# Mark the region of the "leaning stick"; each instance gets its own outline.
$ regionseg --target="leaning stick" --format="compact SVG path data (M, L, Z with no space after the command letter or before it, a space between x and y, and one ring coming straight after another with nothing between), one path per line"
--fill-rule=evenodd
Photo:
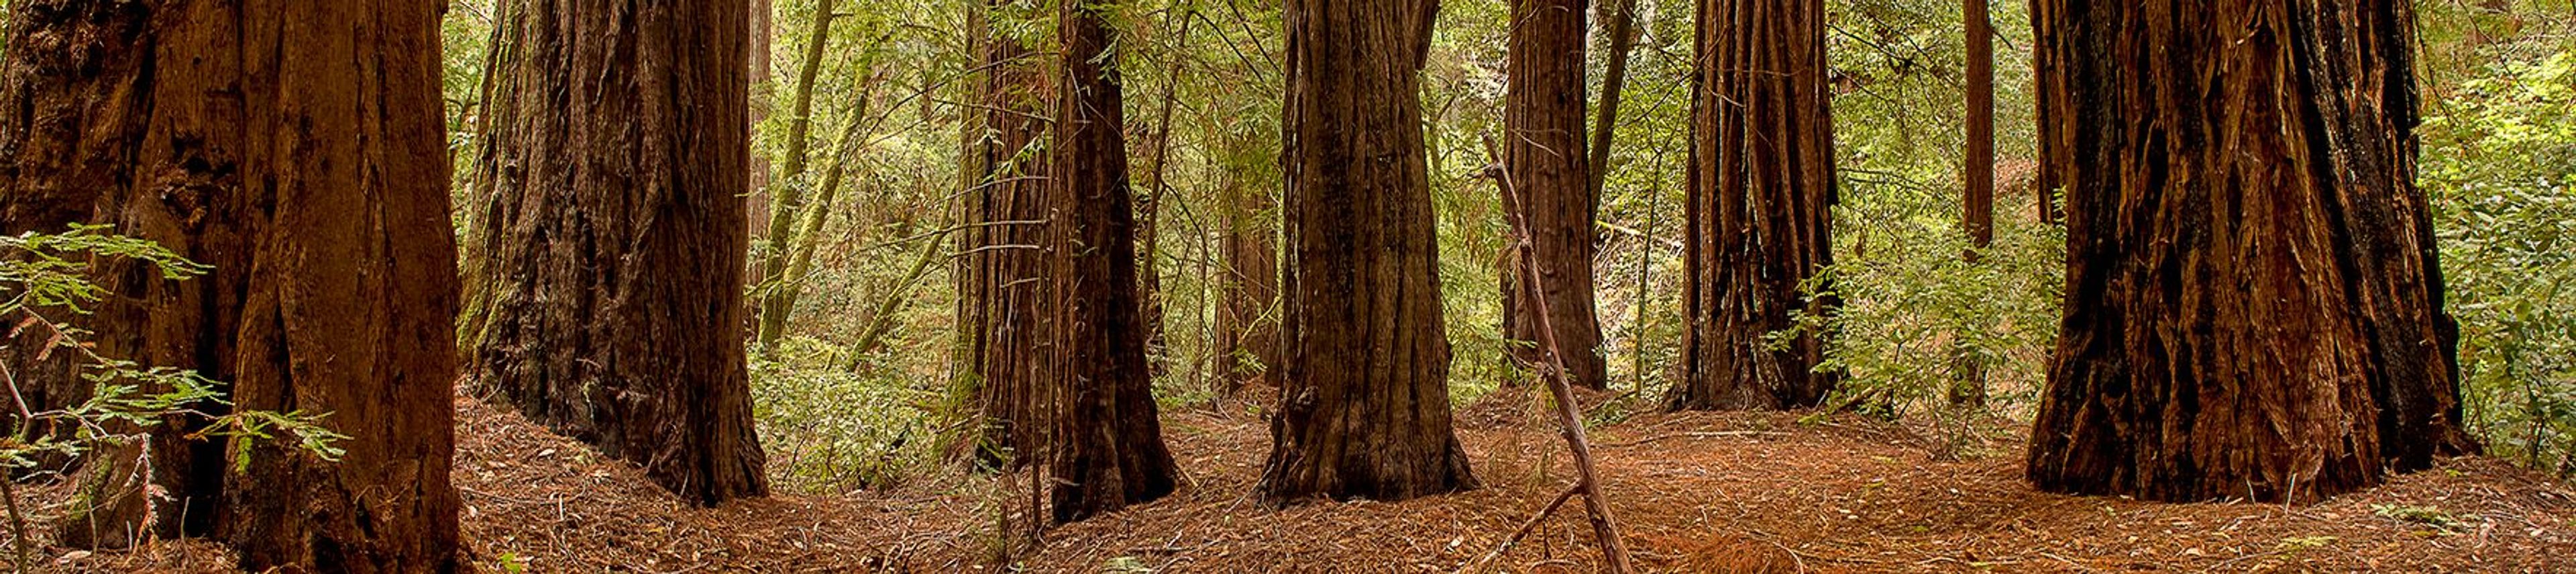
M1497 183L1507 212L1511 217L1520 274L1519 288L1535 306L1540 343L1546 351L1549 388L1555 400L1562 434L1574 455L1579 477L1577 488L1584 492L1586 508L1597 539L1603 551L1608 571L1623 574L1630 571L1630 557L1622 542L1617 523L1601 490L1584 425L1569 384L1546 299L1537 281L1537 271L1526 213L1491 136L1487 134L1482 141L1495 166L1488 169Z

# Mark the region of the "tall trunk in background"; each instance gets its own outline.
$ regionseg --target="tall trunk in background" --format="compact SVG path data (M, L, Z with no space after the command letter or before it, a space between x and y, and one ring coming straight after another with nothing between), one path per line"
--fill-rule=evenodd
M772 112L775 88L771 55L775 30L773 0L750 0L750 46L747 58L751 84L749 116L755 150L749 158L749 188L753 190L768 190L771 183L769 158L756 149L761 127ZM755 193L748 197L749 232L751 237L765 237L768 233L771 201L766 193ZM765 275L760 262L754 259L750 275L755 278Z
M1520 281L1501 290L1506 300L1505 332L1520 363L1533 366L1546 364L1545 351L1538 346L1539 308L1529 297L1545 297L1555 335L1569 379L1575 387L1606 389L1606 359L1600 352L1601 334L1595 301L1594 253L1597 198L1591 191L1585 149L1584 0L1513 0L1504 117L1506 137L1503 160L1510 184L1526 201L1521 219L1529 225L1531 268L1536 270L1539 294L1528 293ZM1506 280L1518 275L1523 266L1509 264L1502 274Z
M1102 16L1115 5L1062 1L1057 21L1063 75L1054 105L1051 168L1049 267L1054 285L1048 377L1058 401L1058 425L1050 463L1052 516L1057 523L1069 522L1165 496L1176 488L1177 467L1162 440L1145 348L1146 334L1138 300L1134 203L1127 179L1123 102L1111 32Z
M131 484L148 459L155 497L133 489L96 492L94 512L71 530L95 543L131 542L129 527L167 535L219 535L233 544L244 570L290 569L335 572L452 571L458 569L457 494L450 483L455 347L450 336L457 300L443 120L440 116L439 3L382 0L341 2L165 3L39 2L15 6L0 98L0 212L9 232L54 231L71 222L105 223L214 268L209 275L183 281L166 280L130 260L100 260L95 274L113 294L88 321L101 355L190 370L227 383L233 408L328 413L322 425L347 436L339 461L322 461L285 440L258 440L242 450L180 438L190 426L161 426L146 460L132 448L110 449L86 478L92 484Z
M764 353L773 351L782 332L794 298L786 294L782 284L787 280L796 223L806 210L804 190L811 185L805 176L810 162L811 137L815 86L829 42L832 23L837 19L833 11L835 0L816 0L794 95L782 168L767 195L771 200L767 235L761 244L762 274L757 285L758 312L756 341Z
M747 106L744 0L647 3L630 0L591 0L573 3L514 0L506 26L520 29L516 57L491 73L513 75L521 90L495 96L510 98L509 137L490 141L480 160L497 177L483 220L492 222L467 242L478 273L462 332L474 345L469 381L560 433L596 445L608 456L640 463L652 479L690 503L709 504L766 493L765 457L754 434L744 349L740 337L749 130L743 113L693 113Z
M975 96L981 129L970 134L968 163L979 168L976 181L963 196L967 211L960 253L960 279L962 352L982 423L980 459L987 464L1010 459L1001 450L1027 454L1042 443L1048 403L1036 381L1041 314L1048 311L1043 296L1049 286L1042 274L1047 163L1037 140L1045 135L1051 85L1040 56L1013 36L994 32L986 19L1014 10L1009 0L989 0L969 25L979 39L981 77Z
M1604 56L1605 68L1601 91L1597 101L1597 118L1592 127L1589 152L1587 191L1597 202L1605 187L1606 176L1611 163L1611 155L1620 104L1626 81L1628 60L1633 50L1636 37L1634 28L1636 0L1602 0L1596 8L1596 18L1610 22L1607 29L1609 46Z
M2074 103L2064 99L2072 93L2063 82L2066 75L2057 56L2066 50L2057 27L2047 23L2059 19L2064 3L2045 0L2032 0L2028 6L2033 32L2032 64L2035 137L2034 152L2037 162L2033 179L2033 202L2036 219L2043 224L2062 224L2064 215L2057 195L2065 184L2058 170L2060 156L2069 152L2076 143L2058 139L2073 134L2065 130L2053 130L2049 127L2065 122Z
M1165 314L1156 253L1159 243L1160 202L1168 188L1164 177L1168 170L1172 131L1172 115L1177 103L1182 60L1178 50L1167 50L1166 57L1170 59L1169 73L1165 77L1154 126L1155 140L1145 194L1137 206L1139 275L1138 282L1142 305L1140 310L1142 325L1146 329L1149 358L1167 348L1163 319ZM1179 20L1177 38L1166 45L1186 45L1192 19L1184 17L1181 9L1166 10L1162 29L1174 29L1174 20ZM1148 363L1158 376L1165 369L1161 363Z
M1223 219L1220 241L1224 267L1221 278L1222 302L1216 310L1216 374L1222 378L1218 386L1229 397L1250 380L1265 379L1279 367L1279 317L1274 313L1279 302L1277 229L1273 226L1277 202L1271 193L1278 180L1256 176L1257 171L1239 160L1225 163L1218 203ZM1237 158L1253 138L1229 134L1224 136L1230 158Z
M2453 319L2446 313L2426 195L2414 186L2416 98L2409 4L2272 3L2232 0L2193 4L2094 4L2042 1L2054 77L2043 83L2066 91L2045 96L2068 105L2042 129L2053 142L2072 143L2050 158L2066 186L2069 252L2066 312L2028 454L2028 476L2041 490L2173 501L2242 497L2261 500L2311 500L2380 483L2388 472L2428 468L2436 456L2471 452L2476 448L2461 427Z
M1820 0L1697 0L1698 63L1694 79L1693 134L1686 207L1683 373L1666 398L1668 409L1786 409L1817 405L1834 389L1840 373L1817 371L1827 333L1806 333L1777 346L1766 335L1793 328L1796 315L1828 312L1836 303L1831 297L1803 300L1802 287L1831 265L1831 208L1837 202L1823 37L1825 8Z
M1966 55L1966 112L1962 226L1971 243L1971 250L1963 255L1970 264L1980 261L1983 251L1992 245L1995 159L1994 136L1994 90L1992 32L1987 0L1964 0L1963 11ZM1953 381L1946 398L1954 405L1983 406L1986 396L1986 381L1984 360L1957 341L1954 334Z
M1476 483L1452 426L1447 380L1450 354L1442 319L1437 247L1418 90L1437 4L1431 0L1292 0L1285 6L1287 67L1284 139L1286 249L1281 400L1271 428L1274 441L1260 487L1265 499L1282 504L1315 497L1392 501L1475 488Z

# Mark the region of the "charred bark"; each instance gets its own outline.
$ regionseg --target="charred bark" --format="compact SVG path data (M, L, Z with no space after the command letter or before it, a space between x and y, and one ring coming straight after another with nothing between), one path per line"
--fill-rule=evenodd
M1528 201L1517 209L1530 227L1529 265L1507 266L1505 280L1525 269L1536 269L1535 294L1516 282L1503 288L1506 330L1516 359L1524 365L1541 365L1546 359L1536 331L1542 323L1552 325L1570 381L1577 387L1606 389L1606 360L1600 352L1601 334L1594 297L1595 224L1598 198L1591 190L1585 147L1584 32L1584 0L1513 0L1504 113L1506 137L1503 162L1513 184ZM1536 315L1542 307L1555 314L1543 322ZM1534 296L1546 298L1544 306L1528 300Z
M2042 490L2178 501L2241 497L2260 500L2311 500L2378 484L2388 472L2427 468L2435 457L2476 449L2460 425L2453 321L2445 311L2426 196L2411 183L2415 155L2412 14L2405 4L2205 2L2186 5L2059 2L2042 2L2053 75L2042 81L2065 112L2043 128L2057 147L2049 158L2066 187L2069 244L2067 307L2028 456L2028 476Z
M1774 345L1765 335L1791 329L1800 314L1827 314L1838 303L1830 296L1803 298L1808 283L1831 265L1831 207L1837 202L1823 37L1825 7L1816 0L1699 0L1693 130L1685 232L1685 329L1680 379L1666 397L1670 409L1787 409L1817 405L1835 388L1840 373L1817 370L1828 333L1802 332L1784 345Z
M248 570L279 568L336 572L432 572L457 570L457 497L449 481L453 432L455 245L448 217L448 167L439 98L438 3L415 1L299 3L85 2L56 0L15 5L0 133L0 181L8 231L53 230L72 222L115 224L118 233L149 239L215 270L190 281L167 280L132 261L99 261L93 271L112 295L90 320L101 355L190 370L230 384L229 400L240 409L328 413L322 425L347 436L340 461L327 461L282 440L258 440L227 461L225 445L185 440L199 422L180 418L154 430L148 455L129 446L101 454L116 463L93 465L92 484L132 484L148 460L152 483L177 502L164 505L137 489L104 491L70 533L94 543L131 542L138 531L225 537Z
M488 109L511 110L506 136L490 139L479 160L493 177L482 220L492 222L468 240L476 271L463 334L475 347L467 369L472 385L559 432L597 446L606 455L640 464L654 481L691 503L706 505L766 493L765 457L755 437L742 339L749 135L746 114L706 112L747 107L746 39L748 7L740 0L718 0L665 4L602 0L565 3L514 0L505 22L521 42L494 75L510 75L518 90L493 95L514 101Z
M1447 379L1450 354L1442 322L1436 239L1417 89L1437 4L1429 0L1292 1L1286 6L1288 71L1285 113L1286 242L1281 405L1271 427L1274 440L1260 489L1266 499L1280 504L1316 497L1390 501L1471 489L1477 485L1451 425Z
M1175 490L1177 470L1162 440L1146 352L1147 328L1141 313L1133 194L1128 186L1121 91L1111 32L1101 18L1108 5L1064 1L1059 8L1058 29L1063 74L1055 104L1049 255L1054 292L1050 373L1059 424L1051 458L1053 520L1069 522L1165 496Z

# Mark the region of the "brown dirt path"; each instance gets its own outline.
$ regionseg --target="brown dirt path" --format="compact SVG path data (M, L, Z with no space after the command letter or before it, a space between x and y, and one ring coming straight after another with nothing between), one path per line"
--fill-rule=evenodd
M1673 572L2231 572L2276 571L2576 572L2576 490L2492 459L2459 458L2376 489L2305 506L2229 503L2175 505L2033 493L2019 478L2018 446L2008 429L1993 429L1986 456L1964 461L1935 461L1908 428L1846 417L1808 424L1788 414L1689 413L1644 415L1595 431L1606 486L1644 569ZM485 571L574 572L990 572L989 557L1002 553L996 523L1027 504L1023 483L948 475L892 491L825 496L784 495L708 509L684 508L642 480L636 469L598 457L513 415L461 398L457 480L468 508L463 523L472 563ZM1017 565L1042 572L1098 572L1133 567L1172 572L1450 572L1492 549L1571 480L1559 439L1545 426L1486 425L1461 432L1485 489L1400 503L1360 502L1269 508L1251 494L1268 441L1267 427L1249 416L1167 415L1166 434L1189 480L1172 498L1051 531L1036 555L1014 547ZM1513 572L1593 572L1598 559L1578 504L1569 504L1494 565ZM56 548L50 561L74 571L220 571L228 561L216 544L161 543L141 551L65 556Z

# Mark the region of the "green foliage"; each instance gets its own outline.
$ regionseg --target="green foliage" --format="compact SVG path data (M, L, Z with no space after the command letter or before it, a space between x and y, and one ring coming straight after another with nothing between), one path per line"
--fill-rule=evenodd
M2576 474L2576 48L2560 46L2553 52L2532 53L2510 43L2487 50L2495 56L2477 75L2466 80L2425 120L2421 183L2434 200L2450 306L2460 322L2461 383L2469 422L2494 454L2561 475Z
M151 241L115 235L108 226L76 225L59 234L29 233L0 238L0 316L11 323L11 345L28 333L45 338L36 348L17 350L39 362L63 352L80 367L80 376L94 385L85 402L53 409L35 410L23 402L17 403L11 436L0 442L0 465L12 473L37 467L42 458L74 459L103 446L133 443L177 414L205 417L203 425L188 430L190 440L225 439L233 451L236 472L247 469L247 450L256 442L291 435L296 448L326 460L336 460L343 452L337 443L348 438L322 425L324 414L243 410L214 415L210 407L229 407L222 385L191 370L144 365L131 360L101 355L95 349L92 333L76 326L75 320L88 315L109 293L88 278L91 261L118 259L141 262L157 270L163 280L184 280L213 270L190 261ZM4 378L13 396L24 396L15 372Z
M778 353L753 359L751 370L755 416L764 445L769 451L771 477L780 490L811 493L840 493L863 488L878 489L899 486L936 464L937 445L942 441L941 421L959 420L955 407L942 402L949 394L934 385L938 379L919 378L865 365L856 372L841 367L834 350L811 339L796 337L783 341Z

